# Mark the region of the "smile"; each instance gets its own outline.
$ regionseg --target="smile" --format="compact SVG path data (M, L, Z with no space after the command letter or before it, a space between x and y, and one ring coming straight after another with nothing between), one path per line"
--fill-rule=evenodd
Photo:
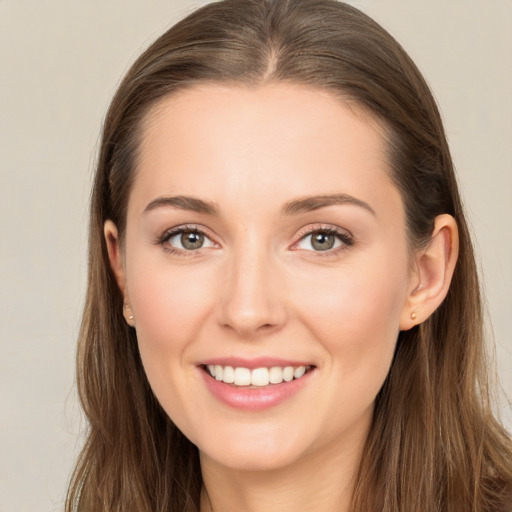
M236 386L245 387L252 386L261 387L278 384L291 381L302 378L311 367L309 366L287 366L283 367L277 366L256 368L251 370L251 368L216 365L208 365L206 368L210 375L219 381Z
M290 400L312 381L317 373L318 368L314 365L288 361L269 360L265 358L248 362L233 358L229 361L208 361L198 366L203 381L212 396L227 406L243 411L254 412L274 407Z

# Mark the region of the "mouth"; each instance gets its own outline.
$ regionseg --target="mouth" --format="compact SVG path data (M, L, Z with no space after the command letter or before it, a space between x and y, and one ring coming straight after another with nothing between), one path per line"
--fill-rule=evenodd
M283 403L289 403L294 396L302 394L301 390L310 387L315 380L314 376L318 373L315 365L300 361L293 361L264 357L248 360L242 358L230 357L231 358L215 359L201 362L197 367L207 388L213 397L231 408L246 412L255 412L270 409Z
M307 374L314 370L315 366L311 365L285 366L278 366L251 368L240 366L220 365L207 364L209 365L200 365L204 372L211 378L237 388L246 389L256 389L274 386L302 379Z

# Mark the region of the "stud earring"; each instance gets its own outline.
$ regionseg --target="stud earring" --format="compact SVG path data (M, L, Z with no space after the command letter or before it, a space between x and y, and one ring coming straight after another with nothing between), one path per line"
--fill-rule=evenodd
M132 324L130 323L134 323L134 317L133 313L131 313L131 308L129 304L125 303L124 305L124 309L126 313L125 315L125 319L127 318L127 323L130 325ZM130 311L130 314L129 315L128 314ZM128 316L127 317L126 316L127 314Z
M410 318L413 320L416 320L418 317L416 312L414 311L410 314Z

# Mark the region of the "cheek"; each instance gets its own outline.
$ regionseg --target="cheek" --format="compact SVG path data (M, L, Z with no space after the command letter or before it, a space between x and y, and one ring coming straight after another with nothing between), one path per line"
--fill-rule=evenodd
M216 286L210 269L202 268L200 264L193 270L188 266L170 265L165 255L152 256L147 254L138 255L133 253L127 275L127 290L134 314L140 355L149 381L157 397L169 414L175 414L174 408L180 401L178 393L181 389L179 377L183 371L192 372L195 366L191 364L191 349L202 336L202 331L210 314L213 294Z
M308 282L304 281L302 290L296 290L296 294L301 297L301 311L302 321L321 343L330 356L333 371L343 379L352 376L359 382L368 383L374 376L376 380L375 387L387 374L392 358L399 330L400 317L406 298L407 281L406 260L399 262L381 255L370 260L359 260L353 265L348 264L337 271L310 277Z
M201 338L206 320L211 313L212 296L216 286L211 270L198 268L192 271L184 266L171 266L164 256L152 258L146 254L139 257L133 253L127 271L127 290L134 314L140 354L147 377L155 395L169 416L178 424L188 426L188 417L195 417L188 397L189 389L182 384L187 381L195 370L191 356L191 348Z
M395 267L391 265L384 269L372 264L368 265L358 264L332 271L331 269L323 275L310 275L308 280L303 280L301 290L297 290L297 294L302 296L303 311L314 312L315 316L323 319L322 324L326 331L334 335L338 331L343 332L379 330L384 325L388 324L398 333L399 318L405 299L407 275L404 271L396 268L405 268L399 264Z
M329 420L322 425L327 435L338 435L340 429L349 428L372 410L374 401L388 374L392 362L399 330L399 318L404 298L404 276L390 273L384 274L367 269L362 273L354 271L329 281L321 294L317 288L310 291L303 303L302 312L303 322L322 346L326 355L324 371L330 385L326 385L318 401L318 407L330 411Z
M128 273L127 289L137 325L137 332L144 335L148 334L152 342L168 344L171 338L176 340L193 336L193 331L201 325L201 320L209 309L212 292L215 288L211 273L206 269L197 268L193 271L184 268L169 265L164 258L155 258L156 261L146 261L139 264L135 259L132 266L134 271Z

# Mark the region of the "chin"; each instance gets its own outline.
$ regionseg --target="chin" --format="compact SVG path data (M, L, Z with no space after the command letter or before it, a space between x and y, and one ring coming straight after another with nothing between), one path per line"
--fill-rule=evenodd
M292 434L287 428L268 428L250 429L253 431L242 433L240 428L238 434L230 432L224 436L220 435L203 443L197 444L202 457L209 459L222 466L241 471L269 471L283 469L303 458L311 449L310 436L305 432L298 431Z
M220 453L213 451L209 453L200 450L200 454L201 458L206 458L215 462L216 464L237 471L254 472L264 471L268 472L272 471L281 470L296 462L298 458L296 454L271 451L239 450L235 451L231 449L228 452L224 451Z

